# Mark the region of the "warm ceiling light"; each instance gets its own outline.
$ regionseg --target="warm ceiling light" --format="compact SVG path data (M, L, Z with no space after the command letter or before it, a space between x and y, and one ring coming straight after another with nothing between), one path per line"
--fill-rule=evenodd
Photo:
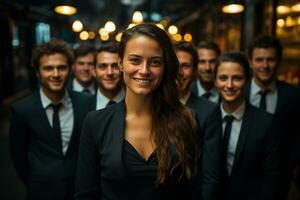
M284 27L285 23L284 19L278 19L276 23L277 23L277 26L281 28Z
M288 17L287 18L285 23L286 25L286 27L291 27L295 25L296 25L296 21L290 16Z
M89 33L86 31L82 31L79 36L81 40L87 40L89 37Z
M103 41L107 41L109 39L109 35L108 34L106 35L100 35L100 39Z
M300 25L300 15L297 19L297 24Z
M172 36L172 39L178 42L182 40L182 36L180 34L176 34Z
M105 24L104 28L109 32L114 32L116 29L116 27L114 23L115 22L109 21L108 20Z
M295 12L300 12L300 3L296 3L298 4L293 5L291 8L292 11Z
M288 6L280 5L282 6L277 6L276 10L278 14L286 14L290 12L290 8Z
M183 38L185 38L183 39L187 42L191 42L192 40L192 35L190 33L186 33Z
M78 10L74 7L69 5L58 5L60 6L56 6L54 10L55 10L56 13L64 15L72 15L76 13L77 11Z
M135 11L132 18L132 22L138 24L143 22L143 16L141 12L139 11Z
M118 42L120 42L122 37L122 32L120 32L115 36L115 40Z
M168 29L168 31L171 35L175 35L178 31L178 29L175 25L171 25Z
M91 31L87 34L89 34L89 39L94 39L96 34L92 31Z
M80 20L75 20L72 25L72 30L75 32L79 32L83 29L83 25Z
M236 14L240 13L244 11L244 6L240 4L231 4L223 6L222 11L224 12L222 13L231 14Z
M107 35L110 33L104 28L100 28L98 33L100 34L98 35Z

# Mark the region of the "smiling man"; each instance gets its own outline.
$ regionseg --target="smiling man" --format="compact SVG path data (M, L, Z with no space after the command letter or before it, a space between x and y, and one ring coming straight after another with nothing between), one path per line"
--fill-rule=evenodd
M102 45L98 50L96 56L96 63L94 68L93 73L98 83L98 89L95 96L94 107L97 110L101 109L111 104L120 102L124 98L125 92L123 86L122 72L121 71L118 62L119 62L118 49L118 44L112 42Z
M79 138L81 130L81 125L87 112L91 110L87 105L91 104L93 98L89 95L85 95L75 92L67 92L66 88L71 66L73 62L73 54L71 50L64 41L57 40L53 40L34 49L32 59L32 64L40 81L40 89L32 94L12 104L11 109L12 114L10 124L10 146L12 159L17 172L20 178L26 187L27 191L27 199L34 200L69 200L73 199L75 172L77 161L77 151Z
M300 130L299 122L300 124L300 93L299 89L276 79L278 67L282 57L282 47L279 40L272 36L259 36L251 44L248 52L249 54L249 60L253 74L253 78L248 85L246 92L246 96L251 104L268 112L274 114L273 125L274 130L279 133L281 149L282 177L282 196L280 199L287 199L287 193L292 173L293 166L296 159L300 160L294 156L299 151L298 147L293 148L293 143L300 143L300 140L295 140L295 138L299 138Z

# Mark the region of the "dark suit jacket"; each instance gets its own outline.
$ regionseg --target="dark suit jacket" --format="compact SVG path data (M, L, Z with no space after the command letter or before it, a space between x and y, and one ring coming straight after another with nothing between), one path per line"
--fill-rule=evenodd
M277 197L279 185L280 175L279 150L277 137L275 133L271 131L272 115L265 112L248 104L247 103L246 108L236 149L234 161L231 174L228 179L223 181L225 195L223 194L221 199L230 200L273 200Z
M74 117L74 125L72 134L68 149L65 155L63 155L60 138L55 135L50 125L42 105L39 91L14 103L11 107L12 114L10 124L10 146L12 159L19 176L27 188L29 199L44 200L60 200L73 199L74 183L80 134L82 123L87 113L90 109L89 105L91 100L88 96L73 92L69 92L73 107Z
M128 174L123 164L122 158L125 123L125 105L124 100L119 103L110 106L100 110L89 113L84 123L80 142L80 146L76 180L76 190L75 199L79 200L84 199L93 199L128 200L137 199L138 190L141 190L142 186L136 184ZM159 196L159 199L188 199L194 191L190 191L186 187L192 182L184 181L178 182L177 175L173 176L169 180L166 185L158 187L155 196ZM172 157L176 158L176 150L172 148ZM197 197L201 197L199 193Z
M195 80L193 83L192 81L190 88L191 92L195 94L196 96L200 96L200 94L198 94L197 82ZM221 98L219 94L218 103L217 101L218 105L221 101Z
M299 152L299 148L300 140L299 136L300 132L300 93L299 89L286 83L277 80L278 98L276 109L274 115L273 125L273 129L279 134L280 140L280 150L282 162L282 168L283 182L284 186L287 186L292 174L292 170L295 166L300 160L300 155L296 152ZM249 83L246 89L246 97L249 101L250 90L251 84Z
M220 182L220 159L221 143L222 123L220 111L219 106L201 97L197 97L193 92L191 94L187 101L186 105L190 108L197 114L198 124L200 124L201 144L201 175L202 185L201 183L202 199L204 200L208 199L211 200L217 198L217 193Z

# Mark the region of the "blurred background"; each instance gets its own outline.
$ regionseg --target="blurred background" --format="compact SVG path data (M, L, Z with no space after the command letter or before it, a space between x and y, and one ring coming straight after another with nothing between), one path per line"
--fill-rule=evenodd
M167 32L174 41L185 40L196 44L201 40L210 40L216 42L220 47L222 51L233 50L245 51L253 38L261 34L268 34L277 36L284 46L283 59L279 69L278 78L294 85L299 85L300 75L300 1L294 0L158 0L0 0L0 140L0 199L22 199L24 195L24 189L17 177L11 163L8 151L8 108L11 102L29 93L37 87L37 81L30 65L30 61L32 50L35 46L48 41L53 38L63 39L69 43L73 48L82 43L89 43L99 46L103 43L110 40L120 40L121 31L142 22L150 22L155 23ZM292 199L298 199L292 195Z

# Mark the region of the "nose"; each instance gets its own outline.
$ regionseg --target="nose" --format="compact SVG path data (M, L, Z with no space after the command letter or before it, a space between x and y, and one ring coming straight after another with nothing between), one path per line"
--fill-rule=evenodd
M140 73L146 75L150 74L149 73L149 71L148 67L147 62L144 62L141 66Z
M263 62L263 67L266 68L269 66L269 63L267 59L264 59Z
M54 68L53 75L55 77L59 76L59 70L56 68Z
M107 72L110 76L111 75L113 70L112 71L112 66L111 65L107 67Z
M211 68L211 64L208 60L206 63L205 61L205 68L206 70L210 70Z
M226 83L226 87L229 88L231 88L233 85L233 80L232 79L228 79Z

